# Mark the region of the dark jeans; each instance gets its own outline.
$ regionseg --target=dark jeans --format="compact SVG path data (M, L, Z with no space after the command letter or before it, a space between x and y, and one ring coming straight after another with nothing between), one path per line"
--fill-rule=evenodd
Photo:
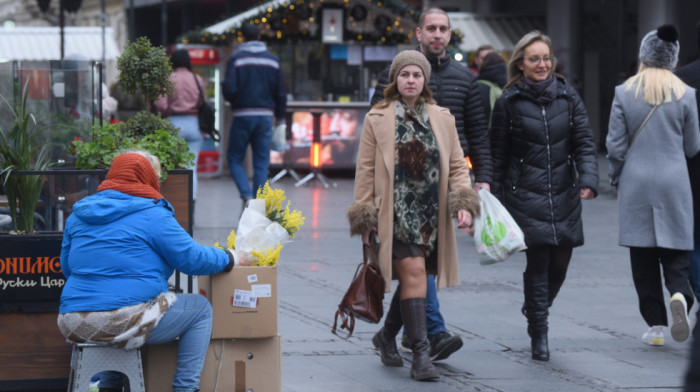
M243 200L255 198L259 188L265 185L267 180L270 155L270 148L273 129L273 118L265 116L236 116L233 120L229 136L227 156L230 172ZM254 172L251 185L244 167L243 162L249 145L251 146Z
M693 295L689 282L689 256L687 251L658 248L646 248L630 247L630 256L633 279L639 300L639 311L649 326L654 326L658 325L667 326L668 322L666 306L663 294L661 270L663 267L663 276L666 287L671 295L679 292L683 294L690 310L694 302Z
M426 305L427 325L428 336L431 337L440 332L445 332L446 328L444 319L440 311L440 305L437 296L436 275L428 275L427 280Z

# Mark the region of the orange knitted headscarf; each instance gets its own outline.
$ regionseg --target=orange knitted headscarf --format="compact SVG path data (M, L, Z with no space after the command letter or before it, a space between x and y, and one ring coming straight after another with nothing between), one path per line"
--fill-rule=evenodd
M158 177L150 163L144 156L136 153L126 153L115 157L107 175L107 179L100 184L97 191L110 190L114 190L131 195L145 198L160 199L164 198L160 192Z

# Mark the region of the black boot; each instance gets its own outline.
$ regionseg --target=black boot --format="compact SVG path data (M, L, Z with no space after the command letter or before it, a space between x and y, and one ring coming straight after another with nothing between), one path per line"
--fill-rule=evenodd
M425 298L411 298L400 301L401 312L405 327L406 333L409 339L413 353L413 359L411 371L411 377L416 380L421 381L435 380L439 378L439 374L430 360L429 355L429 343L427 337L426 302Z
M548 330L547 317L548 319L548 297L548 281L547 274L533 275L523 274L526 315L528 322L528 333L531 338L532 359L545 361L549 361L549 352L547 336Z
M563 280L559 281L555 281L549 280L548 283L548 307L551 307L555 298L560 290L561 286L562 286L564 281Z
M553 304L553 302L557 295L564 281L549 281L548 292L548 307L551 307ZM527 310L524 302L521 308L521 313L525 316L527 316Z
M387 313L384 325L382 329L374 335L372 341L375 347L380 350L382 363L386 366L395 367L399 367L403 366L403 361L398 352L396 341L396 337L403 324L399 300L399 289L398 287L392 299L390 307Z

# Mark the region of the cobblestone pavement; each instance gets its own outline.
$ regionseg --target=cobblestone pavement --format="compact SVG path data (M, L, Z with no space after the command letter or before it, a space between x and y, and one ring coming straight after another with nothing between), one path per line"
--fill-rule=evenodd
M279 332L282 338L282 391L287 392L341 391L567 391L681 391L691 341L679 343L672 340L667 330L666 346L651 347L642 343L640 337L647 328L639 313L626 249L617 246L617 206L614 191L605 185L607 164L601 159L601 184L599 198L584 202L585 245L575 249L567 279L551 310L549 339L551 354L550 362L531 361L525 319L520 312L522 301L522 274L525 263L524 254L518 254L503 263L479 266L472 238L464 232L458 232L461 285L439 291L440 304L449 330L462 336L465 346L447 359L436 363L441 376L438 382L421 383L410 379L410 356L404 353L405 367L395 368L383 367L370 339L380 326L357 321L353 337L346 341L330 333L337 306L362 256L359 239L349 237L345 211L352 201L352 178L331 178L338 186L325 189L316 180L297 189L291 177L284 178L274 185L284 190L294 209L302 209L307 221L294 242L285 246L279 266ZM227 174L219 178L200 178L194 237L203 244L224 241L230 230L235 228L241 205L235 185Z

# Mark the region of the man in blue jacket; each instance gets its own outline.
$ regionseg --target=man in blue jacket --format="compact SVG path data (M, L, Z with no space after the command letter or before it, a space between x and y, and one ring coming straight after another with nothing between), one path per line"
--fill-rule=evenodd
M231 173L240 193L244 208L250 199L254 198L258 188L264 185L267 180L270 155L270 149L273 130L273 116L277 121L278 125L285 122L286 100L286 92L279 58L268 51L265 44L260 41L260 30L254 24L244 24L241 29L245 43L228 59L226 72L222 87L224 97L231 105L234 116L228 143L227 159ZM254 172L251 187L243 163L248 145L252 147Z

